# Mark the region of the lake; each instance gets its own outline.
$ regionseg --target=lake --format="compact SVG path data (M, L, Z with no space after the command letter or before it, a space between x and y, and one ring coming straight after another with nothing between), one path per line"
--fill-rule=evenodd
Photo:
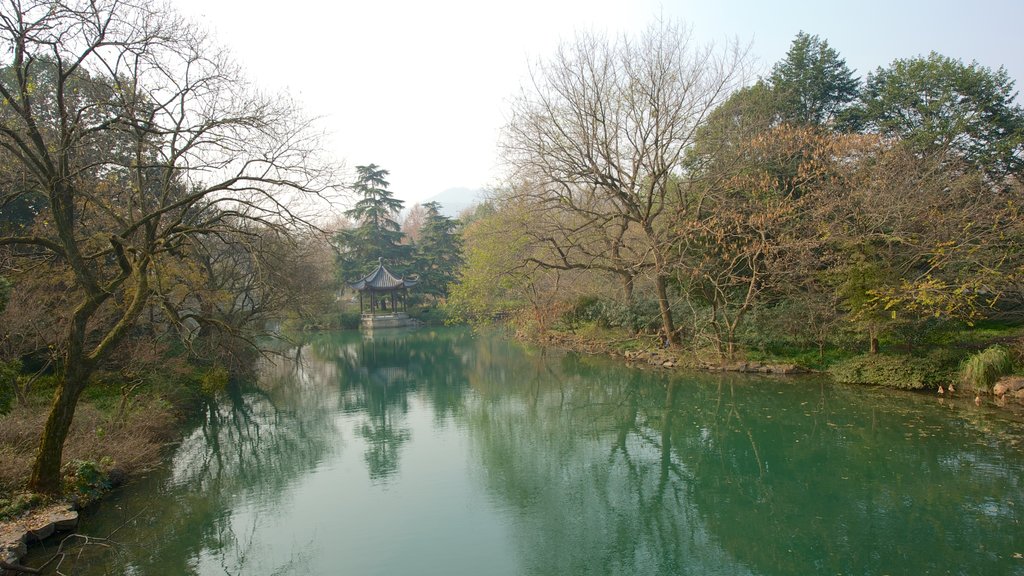
M640 370L612 360L525 345L456 327L403 332L322 334L261 368L258 386L232 391L208 408L161 468L119 490L83 518L79 531L93 538L84 548L68 541L62 570L79 574L613 575L1024 574L1024 455L1024 425L1016 418L966 401L831 384L819 377L774 377ZM35 551L26 563L37 566L52 548Z

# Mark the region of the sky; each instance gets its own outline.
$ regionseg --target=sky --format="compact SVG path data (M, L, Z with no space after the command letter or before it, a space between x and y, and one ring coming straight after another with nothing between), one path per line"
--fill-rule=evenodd
M1020 37L1024 0L861 0L857 2L734 0L524 0L497 2L486 0L272 0L175 0L174 7L212 32L216 41L230 49L251 80L265 90L290 94L326 133L325 151L348 167L373 163L390 171L390 189L410 206L452 187L486 188L498 185L502 172L496 148L512 100L526 81L530 64L550 57L560 42L571 39L578 31L636 35L658 18L685 23L701 43L736 40L749 45L757 73L766 73L785 53L798 31L816 34L828 42L860 77L896 59L936 53L993 68L1004 66L1020 91L1024 80L1024 47Z

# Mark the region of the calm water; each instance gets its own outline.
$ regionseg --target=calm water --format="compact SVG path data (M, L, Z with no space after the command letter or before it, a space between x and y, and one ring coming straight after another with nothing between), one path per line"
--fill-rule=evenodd
M985 409L923 397L828 385L821 381L679 374L634 370L613 362L523 346L457 329L425 330L366 338L357 333L324 334L303 347L297 360L265 366L260 388L236 393L212 408L163 469L121 491L83 521L82 532L107 539L82 549L70 548L62 570L77 574L605 575L746 574L1024 574L1024 462L1021 424Z

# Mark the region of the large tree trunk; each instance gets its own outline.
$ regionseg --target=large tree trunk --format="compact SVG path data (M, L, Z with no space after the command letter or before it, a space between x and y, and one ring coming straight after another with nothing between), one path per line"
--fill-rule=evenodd
M75 311L67 335L67 351L64 358L63 374L54 396L50 411L40 441L28 487L35 492L56 495L61 491L61 472L63 447L72 423L78 400L91 374L93 365L86 357L85 351L86 331L88 320L99 306L98 300L85 300Z
M61 492L61 473L63 449L72 422L79 397L84 388L88 376L76 374L77 370L69 369L55 392L53 402L42 435L28 486L34 492L59 496Z

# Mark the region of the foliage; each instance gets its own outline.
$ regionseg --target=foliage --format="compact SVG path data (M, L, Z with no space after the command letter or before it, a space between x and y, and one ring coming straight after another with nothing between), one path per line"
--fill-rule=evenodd
M287 99L258 94L240 75L239 68L200 31L165 5L100 1L68 0L55 2L5 5L0 23L1 51L8 55L0 79L0 206L26 206L16 224L0 226L0 243L29 275L45 269L58 306L53 309L55 332L44 335L52 346L60 383L40 443L31 488L52 494L60 490L61 452L78 400L93 374L125 341L142 332L188 335L198 329L228 328L239 341L247 340L232 325L206 315L212 300L234 300L242 311L258 302L254 291L186 294L179 280L207 272L194 259L195 254L260 250L267 229L282 237L306 223L303 212L283 200L320 198L334 187L332 167L320 158L317 137ZM254 259L241 258L231 272L252 272Z
M479 218L464 229L463 236L466 245L465 264L460 270L457 283L453 287L445 307L454 322L485 322L496 316L504 315L529 305L528 293L531 280L522 264L522 260L529 249L527 238L522 232L524 225L517 217L514 208L507 207L503 210Z
M778 109L782 122L820 126L830 126L850 103L854 102L859 94L859 81L840 56L825 40L801 31L793 41L784 59L774 65L768 80L776 96Z
M355 206L343 213L358 224L355 228L338 231L335 241L339 256L339 269L344 281L354 281L373 270L381 258L395 271L403 272L409 261L409 247L402 244L403 234L397 219L404 203L395 197L393 192L388 189L389 184L386 178L390 172L374 164L357 166L357 178L351 188L360 197Z
M44 502L43 496L35 493L19 493L11 496L11 498L4 497L0 498L0 521L4 521L16 518L24 512L40 505Z
M77 506L82 507L95 500L111 489L112 485L109 462L98 463L90 460L73 460L66 465L65 480L65 493L71 494L71 499Z
M886 68L880 68L868 75L861 104L857 113L866 128L888 137L898 137L920 153L950 152L963 159L967 165L984 171L997 184L1008 174L1021 174L1024 169L1024 108L1015 103L1016 93L1013 81L1003 67L994 71L975 62L969 64L932 52L926 57L896 60Z
M649 298L634 298L630 303L624 303L619 300L589 296L584 296L577 299L559 318L560 328L575 331L591 325L601 328L623 328L633 335L642 332L655 333L661 325L660 313L657 301Z
M919 156L906 146L868 140L851 151L850 157L858 160L817 191L807 225L818 228L819 245L815 249L815 258L827 267L826 278L841 296L849 320L868 337L874 350L881 335L920 328L934 320L969 323L981 318L1009 286L1006 278L1007 232L1013 217L1001 197L991 194L977 174L959 170L956 161L944 156Z
M422 306L409 309L410 316L429 326L440 326L448 324L454 324L447 312L447 308L439 306Z
M361 313L357 310L350 311L346 310L341 313L340 318L340 327L346 329L354 329L359 328L361 321Z
M213 396L224 391L227 387L229 383L229 373L227 369L221 366L213 366L203 372L200 378L201 388L208 396Z
M960 380L966 385L977 392L988 392L999 377L1010 374L1013 369L1013 360L1009 351L1002 346L994 345L968 357L960 366Z
M828 372L837 382L855 384L866 384L911 390L934 389L953 380L956 364L951 362L947 353L941 351L923 357L907 355L870 354L857 356L840 361L830 366Z
M832 181L843 168L838 161L856 139L806 127L784 124L770 128L715 122L702 132L690 159L696 170L688 190L691 202L700 208L679 216L674 243L676 279L684 295L696 305L710 307L710 328L721 355L734 356L737 331L748 313L792 286L817 273L812 251L817 231L801 220L815 200L813 193Z
M420 276L417 291L439 298L447 298L450 286L456 281L458 271L463 263L463 251L462 238L457 232L460 225L459 221L440 214L440 205L434 201L424 205L426 212L423 224L419 231L420 239L415 245L414 271Z
M0 312L4 311L8 303L12 286L9 280L1 274L0 277Z

